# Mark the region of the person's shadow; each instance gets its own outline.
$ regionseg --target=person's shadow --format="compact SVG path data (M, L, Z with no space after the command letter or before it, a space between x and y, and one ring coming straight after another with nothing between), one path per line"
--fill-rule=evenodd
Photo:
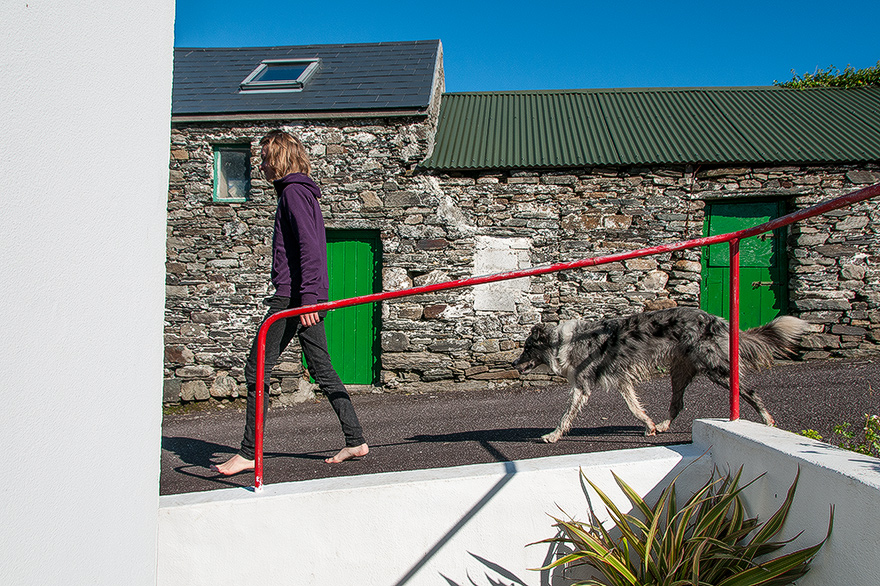
M237 453L237 449L224 445L188 437L180 437L162 436L162 449L174 454L183 464L173 467L174 472L191 477L237 487L242 484L235 482L231 482L225 479L241 477L244 473L228 477L218 473L211 468L215 461L222 462ZM264 459L289 457L310 460L322 460L327 457L327 453L292 453L264 452Z
M170 452L177 456L184 464L192 466L200 466L204 468L209 468L213 463L212 459L218 455L226 454L233 455L237 451L228 446L193 438L185 437L173 437L163 436L162 441L162 449Z
M228 446L187 437L176 437L162 436L162 449L174 454L183 464L172 468L175 472L183 475L237 487L240 483L225 481L226 477L213 470L214 459L219 455L227 455L231 456L237 451Z

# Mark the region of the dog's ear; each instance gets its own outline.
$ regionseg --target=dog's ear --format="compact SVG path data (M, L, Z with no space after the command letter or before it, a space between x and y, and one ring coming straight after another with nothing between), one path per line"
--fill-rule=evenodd
M547 324L537 324L532 329L530 335L534 343L540 347L545 347L549 346L550 340L550 329Z

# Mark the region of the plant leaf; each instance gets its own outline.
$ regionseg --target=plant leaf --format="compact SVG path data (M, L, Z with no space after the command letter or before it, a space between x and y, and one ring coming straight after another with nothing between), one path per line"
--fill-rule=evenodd
M829 525L825 538L819 543L811 547L806 548L784 555L751 568L720 582L717 586L748 586L763 585L768 586L776 582L776 578L785 577L785 581L777 582L781 584L787 584L806 573L808 569L808 565L827 541L833 531L834 508L832 505L830 513Z
M634 507L638 508L641 513L645 517L646 523L650 523L653 515L653 512L640 495L635 491L615 473L612 470L612 475L615 481L630 501Z
M786 520L794 499L796 488L799 480L800 470L799 465L798 467L795 478L791 486L783 503L770 519L765 523L752 539L751 543L762 543L767 542L780 532Z
M622 535L622 539L634 544L640 544L639 538L633 531L627 519L629 516L622 513L611 499L589 479L585 479L599 496ZM601 529L604 531L604 527Z

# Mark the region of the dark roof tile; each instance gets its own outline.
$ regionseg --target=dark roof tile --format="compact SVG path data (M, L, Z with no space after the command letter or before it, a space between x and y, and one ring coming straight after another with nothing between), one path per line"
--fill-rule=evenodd
M216 115L267 112L331 112L341 110L410 110L422 112L428 108L434 83L434 75L440 55L440 41L430 41L274 47L213 48L175 48L172 111L173 116L192 115ZM321 58L321 65L302 91L257 93L240 91L239 85L264 59Z

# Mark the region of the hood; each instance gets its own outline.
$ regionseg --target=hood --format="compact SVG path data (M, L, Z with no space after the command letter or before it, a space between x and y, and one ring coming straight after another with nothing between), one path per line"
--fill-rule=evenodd
M292 173L272 182L278 194L281 194L286 187L293 184L299 184L303 186L317 198L321 196L320 189L309 176L302 173Z

